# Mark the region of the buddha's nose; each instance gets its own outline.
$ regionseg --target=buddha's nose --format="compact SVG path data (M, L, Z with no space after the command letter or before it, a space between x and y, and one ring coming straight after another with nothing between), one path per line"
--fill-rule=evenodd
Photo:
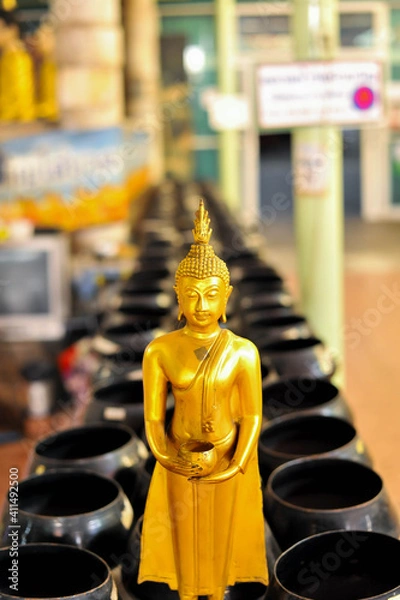
M203 296L199 295L197 304L197 308L198 312L200 312L206 310L207 306L207 302L205 298Z

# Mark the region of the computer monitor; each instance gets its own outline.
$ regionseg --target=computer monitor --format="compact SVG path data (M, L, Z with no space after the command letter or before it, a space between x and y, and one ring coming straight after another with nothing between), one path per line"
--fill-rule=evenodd
M70 305L69 244L65 234L57 233L35 235L22 241L8 241L0 244L0 340L15 341L42 341L59 340L64 336Z

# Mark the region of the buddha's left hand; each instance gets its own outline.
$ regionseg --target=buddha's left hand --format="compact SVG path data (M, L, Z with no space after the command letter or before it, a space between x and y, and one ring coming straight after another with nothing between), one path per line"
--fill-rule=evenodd
M223 482L228 480L232 478L238 474L242 472L238 464L232 462L229 467L225 470L203 477L190 477L189 480L194 483L204 483L211 484Z

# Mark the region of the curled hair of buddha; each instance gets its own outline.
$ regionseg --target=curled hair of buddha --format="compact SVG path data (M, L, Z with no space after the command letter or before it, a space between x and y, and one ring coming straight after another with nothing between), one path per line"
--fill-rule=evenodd
M209 243L212 232L207 210L205 210L203 201L201 198L194 223L195 227L192 231L195 242L191 247L186 257L180 263L176 272L175 279L175 288L181 277L193 277L199 279L216 276L221 278L227 287L229 287L230 281L229 271L225 262L216 255L213 248Z

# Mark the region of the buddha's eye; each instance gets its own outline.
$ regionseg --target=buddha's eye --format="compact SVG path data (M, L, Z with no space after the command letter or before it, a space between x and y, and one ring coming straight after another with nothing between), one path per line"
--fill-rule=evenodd
M217 298L218 297L218 293L217 291L213 291L208 293L208 298L213 299Z

